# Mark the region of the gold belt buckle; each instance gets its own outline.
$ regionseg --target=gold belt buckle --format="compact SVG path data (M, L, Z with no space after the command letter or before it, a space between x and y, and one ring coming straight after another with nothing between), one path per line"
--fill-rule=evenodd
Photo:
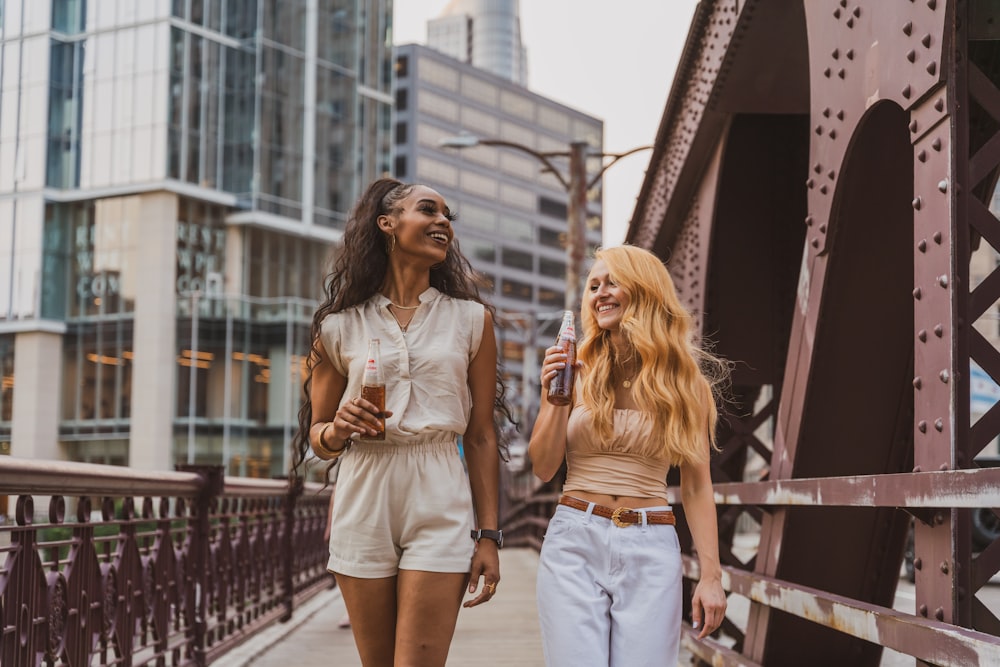
M613 511L611 518L612 522L618 527L623 528L628 527L633 524L622 521L620 517L624 513L634 511L630 508L620 507Z

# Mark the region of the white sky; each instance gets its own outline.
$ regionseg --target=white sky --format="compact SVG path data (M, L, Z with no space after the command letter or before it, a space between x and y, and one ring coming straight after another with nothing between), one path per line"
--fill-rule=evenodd
M529 90L604 120L605 152L620 153L653 142L697 0L521 0L520 5L522 40L527 48ZM604 183L604 245L617 245L622 242L651 156L648 150L623 159L606 172ZM449 0L394 0L394 39L397 44L426 42L426 20L437 17Z

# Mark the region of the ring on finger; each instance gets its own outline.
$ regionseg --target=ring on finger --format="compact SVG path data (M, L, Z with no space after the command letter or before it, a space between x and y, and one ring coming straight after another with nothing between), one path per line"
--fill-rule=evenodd
M496 582L492 583L491 583L486 586L489 591L491 596L495 595L496 586Z

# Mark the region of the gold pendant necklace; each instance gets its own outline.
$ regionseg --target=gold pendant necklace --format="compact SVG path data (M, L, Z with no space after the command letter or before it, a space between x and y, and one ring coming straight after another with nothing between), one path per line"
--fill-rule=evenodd
M390 314L396 322L399 327L401 332L404 336L407 332L409 326L412 322L415 313L411 313L410 318L405 325L398 318L391 308L388 308ZM410 310L415 310L416 306L412 308L403 308ZM394 306L396 304L390 304Z
M631 387L631 379L626 379L622 382L622 386L627 389Z

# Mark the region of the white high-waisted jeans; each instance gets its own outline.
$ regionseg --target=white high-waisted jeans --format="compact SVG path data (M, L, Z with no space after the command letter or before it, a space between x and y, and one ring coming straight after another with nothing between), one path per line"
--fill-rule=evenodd
M536 591L545 661L548 667L675 667L678 658L682 604L681 557L676 530L672 525L637 524L622 528L615 526L611 520L592 515L593 503L586 512L559 505L549 524L541 550ZM667 506L644 508L648 511L671 509Z

